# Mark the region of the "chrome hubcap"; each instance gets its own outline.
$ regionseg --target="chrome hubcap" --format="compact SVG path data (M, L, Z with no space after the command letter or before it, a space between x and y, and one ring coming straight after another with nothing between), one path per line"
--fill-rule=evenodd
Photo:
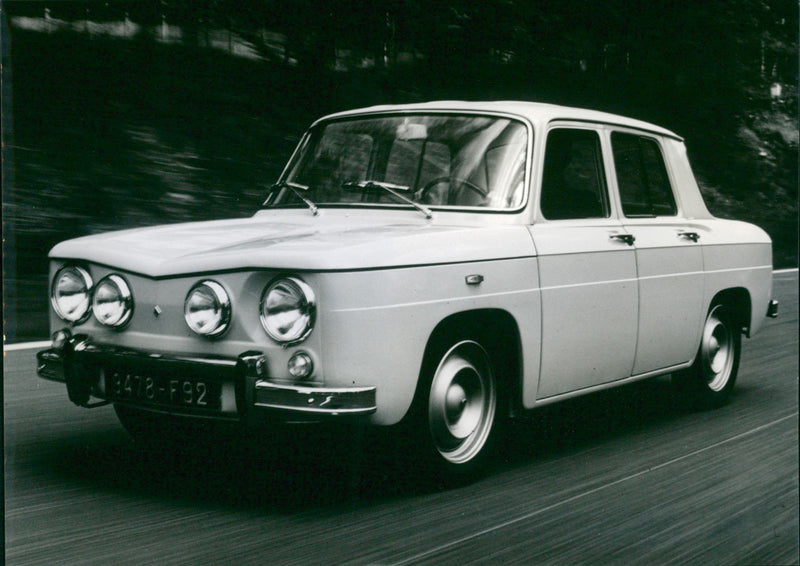
M734 350L732 330L720 316L722 306L716 306L709 315L704 329L701 355L703 356L703 367L708 387L714 391L721 391L729 381L734 359Z
M480 345L472 341L464 341L454 345L443 357L432 380L428 406L428 421L435 447L445 459L456 464L465 463L477 456L488 440L496 410L497 394L487 354Z

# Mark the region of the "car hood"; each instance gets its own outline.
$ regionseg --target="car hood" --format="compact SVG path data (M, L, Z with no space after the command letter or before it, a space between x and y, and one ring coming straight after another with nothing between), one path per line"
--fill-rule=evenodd
M260 215L247 219L199 222L127 230L78 238L60 243L51 250L50 258L85 260L152 277L166 277L199 272L247 269L270 269L314 271L353 270L501 259L533 255L533 245L526 227L516 225L482 226L445 225L395 216L377 220L323 213L318 217L287 214Z

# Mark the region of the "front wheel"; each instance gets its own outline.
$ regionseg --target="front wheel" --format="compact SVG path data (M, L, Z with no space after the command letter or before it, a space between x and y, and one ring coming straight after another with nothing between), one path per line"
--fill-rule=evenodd
M741 350L741 333L734 321L728 308L722 304L716 304L710 309L705 322L697 355L695 361L691 367L675 375L673 381L677 387L679 395L685 395L690 403L699 408L715 408L724 405L730 398L737 376Z
M425 439L427 460L448 479L466 477L482 468L490 457L497 433L498 413L498 386L489 354L477 341L466 339L450 342L433 359L432 372L423 370L421 385L426 393L423 405L424 410L418 416L420 423L419 432Z

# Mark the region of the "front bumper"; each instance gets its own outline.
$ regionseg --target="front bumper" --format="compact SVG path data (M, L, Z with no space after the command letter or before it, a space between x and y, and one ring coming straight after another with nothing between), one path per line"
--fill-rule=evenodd
M265 380L260 380L255 383L255 401L254 406L257 408L287 411L306 415L325 414L333 416L356 416L374 413L376 409L374 387L344 388L302 387L275 384Z
M69 399L78 406L89 407L112 402L136 406L153 411L223 419L242 419L250 413L269 413L287 420L329 417L357 417L370 415L376 411L376 387L358 387L338 388L274 384L263 375L266 365L264 353L254 351L243 352L236 359L207 356L180 356L95 344L85 335L71 336L65 333L50 348L37 353L37 373L41 378L66 383ZM135 385L130 386L131 396L118 397L122 392L118 370L114 370L118 392L110 384L111 368L124 368L124 376L133 376L134 383L144 384L148 378L151 394L158 383L177 383L174 390L165 392L167 385L161 388L161 395L132 397ZM185 383L201 383L217 392L219 401L203 406L196 404L180 404L181 390Z

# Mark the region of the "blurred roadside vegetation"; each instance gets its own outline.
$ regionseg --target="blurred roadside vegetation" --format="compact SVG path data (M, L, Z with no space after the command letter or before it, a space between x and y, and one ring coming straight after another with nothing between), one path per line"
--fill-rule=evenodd
M343 0L200 0L77 2L25 1L3 3L3 138L4 334L8 341L46 337L46 252L61 239L122 228L184 221L250 215L264 198L265 187L276 179L307 124L328 112L367 105L441 99L522 99L588 107L628 115L663 125L684 136L709 208L718 216L747 220L762 226L773 237L776 267L797 266L798 152L797 95L798 43L798 3L791 1L714 1L677 6L669 2L563 0L555 5L505 0L373 0L355 6Z

